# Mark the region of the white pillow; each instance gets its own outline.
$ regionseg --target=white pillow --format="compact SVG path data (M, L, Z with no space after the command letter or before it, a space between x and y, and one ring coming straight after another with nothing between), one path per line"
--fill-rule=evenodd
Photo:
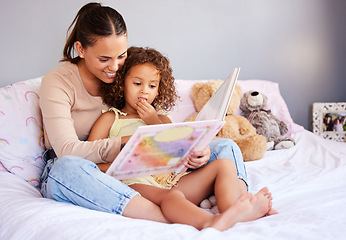
M38 103L38 94L41 82L41 78L37 78L17 83L0 89L0 161L7 170L16 175L22 178L35 186L39 186L39 181L44 165L42 158L42 154L44 150L42 124L41 114Z
M291 117L287 106L285 102L280 93L279 87L278 83L270 81L264 80L238 80L237 83L242 89L242 94L250 90L256 90L264 94L268 97L268 105L271 110L273 114L283 121L288 125L288 131L287 135L297 132L302 131L304 128L301 126L294 123ZM177 86L177 90L178 94L181 98L181 102L178 102L177 105L170 114L170 115L175 122L182 122L188 117L195 112L194 104L190 96L191 86L197 82L205 82L208 80L176 80ZM241 113L239 109L238 114Z

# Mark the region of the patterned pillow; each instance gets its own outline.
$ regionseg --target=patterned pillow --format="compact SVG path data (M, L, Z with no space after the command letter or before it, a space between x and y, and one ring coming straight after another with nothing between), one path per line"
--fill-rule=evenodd
M8 172L7 169L3 166L1 162L0 163L0 172Z
M42 158L42 154L44 150L42 124L41 115L38 103L39 98L38 93L40 86L41 78L37 78L17 83L0 89L0 160L4 167L10 172L22 178L30 183L34 186L39 186L39 181L44 165Z

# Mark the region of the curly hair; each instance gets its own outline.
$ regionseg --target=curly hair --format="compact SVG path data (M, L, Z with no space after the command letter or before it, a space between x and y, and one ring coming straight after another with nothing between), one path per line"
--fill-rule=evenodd
M128 56L123 66L118 71L113 83L109 84L101 82L100 93L104 103L110 106L122 109L125 105L124 88L125 78L133 66L149 63L151 64L159 71L160 79L158 91L158 95L151 105L157 110L161 110L170 111L175 105L175 101L179 98L177 94L174 79L170 65L169 59L153 48L131 47L126 51Z

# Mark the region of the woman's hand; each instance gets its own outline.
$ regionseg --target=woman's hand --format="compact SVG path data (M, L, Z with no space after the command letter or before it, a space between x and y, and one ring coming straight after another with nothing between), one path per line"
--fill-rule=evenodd
M187 157L185 165L188 168L195 169L199 168L203 166L207 163L210 158L210 149L208 145L204 150L200 151L195 151L191 152L189 156Z

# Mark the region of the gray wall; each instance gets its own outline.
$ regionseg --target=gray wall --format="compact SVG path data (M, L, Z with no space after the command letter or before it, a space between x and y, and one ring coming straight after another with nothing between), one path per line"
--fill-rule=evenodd
M112 6L122 14L128 26L129 34L129 45L151 46L166 54L171 60L175 77L179 79L224 79L234 67L242 67L239 79L264 79L278 82L283 96L287 103L294 121L311 130L311 107L313 102L346 101L345 81L346 77L346 0L221 0L217 1L205 0L148 0L144 1L126 0L109 0L102 3ZM9 1L1 0L0 17L0 87L19 81L41 76L58 64L65 41L66 31L80 7L88 1L76 0L61 0L57 1L39 0L21 1L17 0Z

